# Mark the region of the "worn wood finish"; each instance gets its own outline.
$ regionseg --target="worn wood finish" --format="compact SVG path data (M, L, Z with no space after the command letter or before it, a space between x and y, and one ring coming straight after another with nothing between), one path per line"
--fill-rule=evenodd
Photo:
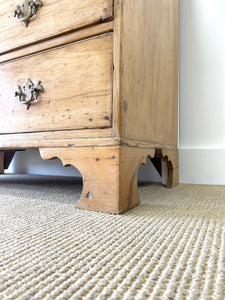
M96 148L90 147L88 148L77 148L73 149L67 148L44 148L40 149L40 153L43 159L51 159L56 157L61 159L64 166L67 165L73 165L79 170L83 177L83 189L81 199L77 206L80 208L111 213L119 213L119 187L118 183L119 177L119 147L100 147Z
M114 0L114 32L113 55L114 67L113 94L114 98L113 105L113 122L112 135L115 137L121 137L122 122L121 115L122 117L121 102L122 102L121 95L121 0Z
M5 64L0 66L0 82L1 86L0 101L1 110L0 113L0 133L30 132L37 131L60 130L87 128L92 128L111 127L112 101L112 75L113 71L112 62L112 39L111 34L106 34L101 36L48 51L10 63ZM26 111L25 108L14 95L18 83L22 87L27 78L36 81L41 80L45 90L39 97L37 103L31 105L30 109Z
M170 188L174 187L179 184L179 157L178 150L174 150L168 149L170 150L164 149L162 151L162 159L165 163L166 161L166 167L165 165L164 170L167 170L165 175L165 173L162 173L162 180L164 180L164 175L165 177L166 175L165 182L166 180L166 185L169 189Z
M60 1L46 0L46 5L38 11L38 15L21 34L16 33L16 41L10 41L9 48L30 44L28 46L0 55L0 81L1 85L0 98L0 150L32 148L39 148L43 159L60 158L65 166L72 165L78 168L83 176L83 192L77 207L85 209L118 214L134 207L139 204L137 176L140 165L145 164L148 157L152 159L162 177L162 184L168 187L172 187L179 183L177 139L178 91L178 36L179 0L114 0L114 13L112 13L113 0L74 0ZM36 104L31 105L28 111L12 96L17 84L23 84L28 77L33 80L41 80L45 90ZM51 31L32 31L32 38L30 29L41 28L40 21L52 6L63 9L60 18L48 14L50 22L43 29L54 28L53 35L59 35L50 39ZM11 32L6 36L7 23L0 11L0 25L4 21L1 47L8 40L12 39ZM79 8L79 16L69 9L61 8L65 2ZM113 16L114 20L103 24L98 24L103 7L107 8L104 12L103 19L109 21ZM14 19L16 31L21 25ZM9 7L14 2L10 1L2 7ZM68 22L64 24L66 12L69 16ZM56 18L58 23L54 24Z
M92 147L111 146L120 145L121 143L120 139L114 138L102 138L98 137L100 138L95 138L65 139L46 139L42 140L40 139L36 139L32 140L28 138L26 141L18 141L20 140L10 141L11 140L0 141L1 149L2 149L6 150L11 148L16 149L26 149L30 148L49 147L66 147L70 148L81 147L87 147L94 146Z
M17 49L22 46L31 44L39 41L48 39L53 37L70 31L75 30L108 20L113 19L113 0L66 0L62 1L48 0L43 1L43 6L38 11L35 17L32 19L27 28L15 18L12 16L17 5L22 5L25 0L8 0L6 1L0 1L0 42L1 40L0 49L0 54L1 54L12 49Z
M161 158L161 172L162 184L166 186L167 188L171 188L174 187L179 184L179 166L178 168L179 163L178 150L176 149L158 149L160 148L155 149L151 149L154 153L154 155L150 154L150 149L146 148L141 148L143 157L147 159L149 157L152 161L152 158ZM147 162L145 161L144 165Z
M82 40L99 35L112 31L114 26L114 22L110 20L110 22L100 24L90 27L86 28L57 37L56 38L44 41L41 43L34 44L30 46L20 49L16 51L5 53L7 54L0 55L0 63L3 63L29 55L37 53L46 50L78 41Z
M137 186L137 173L141 164L146 161L145 153L141 148L115 147L87 147L85 148L77 148L73 149L65 148L44 148L40 149L40 153L43 159L60 158L64 166L69 165L73 165L79 170L83 177L83 189L81 199L77 206L79 208L118 214L139 205L139 200ZM149 150L148 155L154 155L154 150Z
M77 206L78 208L104 212L118 214L126 211L138 205L140 201L139 198L137 184L137 177L140 165L145 164L148 157L153 158L155 155L155 149L138 148L113 146L114 147L84 147L72 149L70 148L41 148L40 153L43 159L49 159L60 158L64 166L73 165L79 170L83 177L83 189L80 201ZM173 165L176 169L175 152L165 152L165 153L170 163L167 182L167 186L170 186L170 182L175 182L176 178L173 179ZM156 155L160 155L158 151Z
M154 149L135 148L131 147L120 147L120 162L119 166L120 172L119 184L120 188L120 212L124 212L138 205L139 205L140 201L138 193L137 178L139 169L141 165L146 163L147 157L154 157L155 151Z
M83 139L87 140L91 138L93 139L100 138L111 138L111 128L104 129L94 129L70 130L39 132L26 133L8 134L0 134L0 148L11 148L15 145L25 148L34 148L34 142L41 142L46 140L50 142L53 140L57 141L62 140L68 144L70 143L70 140L78 140Z
M39 147L45 147L49 142L49 146L54 147L56 144L56 147L63 147L72 145L81 146L85 146L96 145L97 141L99 142L99 146L112 145L110 146L117 145L128 147L134 147L152 149L165 149L165 145L158 143L138 141L139 140L126 140L116 137L112 137L112 128L107 128L103 129L92 129L72 130L64 131L66 130L58 131L35 132L29 133L5 134L0 134L0 148L35 148L39 143ZM166 149L176 150L176 146L167 145Z
M170 149L157 149L156 152L156 157L161 157L162 169L162 184L170 188L174 187L179 184L179 155L178 150Z
M121 68L121 93L122 125L122 137L128 139L136 139L144 141L150 141L167 145L177 145L178 111L178 49L179 7L179 0L143 0L137 1L121 0L122 27L121 40L122 55L121 59L122 63Z
M177 145L165 145L165 144L161 142L162 143L151 141L144 141L136 139L135 140L131 139L127 139L121 138L121 145L131 147L151 148L153 148L158 149L156 148L165 149L177 149Z

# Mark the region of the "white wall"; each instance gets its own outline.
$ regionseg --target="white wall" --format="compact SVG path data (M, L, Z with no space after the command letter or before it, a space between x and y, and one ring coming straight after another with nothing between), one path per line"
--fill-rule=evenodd
M180 182L187 183L225 184L225 94L225 0L180 0Z
M180 121L179 136L180 146L180 183L187 183L220 184L225 184L225 69L225 0L180 0L180 101L179 105L180 113L179 117ZM47 162L41 160L37 150L30 150L23 153L17 153L11 171L19 172L57 174L74 175L75 168L62 168L59 160ZM148 167L141 170L140 179L147 179L157 181L161 180L149 162Z
M63 167L62 163L61 163L60 159L48 160L44 161L41 157L38 149L33 150L29 149L30 150L16 152L16 153L11 164L9 168L6 172L9 173L36 174L40 174L60 176L61 175L66 176L70 176L81 177L80 173L76 168L72 166L68 167Z

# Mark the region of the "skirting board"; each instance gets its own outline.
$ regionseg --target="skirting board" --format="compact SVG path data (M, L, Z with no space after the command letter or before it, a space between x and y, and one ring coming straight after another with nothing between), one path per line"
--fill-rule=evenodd
M185 149L179 148L179 179L180 183L197 184L222 185L225 185L225 149Z

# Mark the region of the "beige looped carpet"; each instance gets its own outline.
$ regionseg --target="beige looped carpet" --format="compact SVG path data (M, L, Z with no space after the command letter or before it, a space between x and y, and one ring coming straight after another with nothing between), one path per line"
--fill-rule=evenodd
M159 185L148 185L139 187L141 202L140 206L120 216L84 211L75 209L75 203L79 198L82 187L71 178L57 178L38 176L16 176L6 175L0 177L0 299L21 299L26 300L41 299L136 299L204 299L225 299L225 187L219 186L180 185L171 191Z

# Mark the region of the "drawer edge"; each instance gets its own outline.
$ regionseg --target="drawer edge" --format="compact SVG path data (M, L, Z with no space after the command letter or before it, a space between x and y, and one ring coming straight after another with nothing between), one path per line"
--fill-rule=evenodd
M66 34L62 36L56 37L52 39L27 46L23 48L16 51L12 51L12 52L0 55L0 64L7 63L11 61L25 57L29 55L34 55L44 51L69 44L75 42L82 41L86 39L91 38L110 32L112 32L114 28L114 21L110 21L112 22L104 23L100 24L92 27L83 29L78 31Z
M3 11L1 15L1 25L4 24L1 36L2 43L1 47L0 54L6 54L40 42L46 41L66 34L72 32L77 31L94 26L98 24L109 22L114 19L114 0L94 1L89 0L85 2L84 6L79 4L79 1L73 1L71 0L66 3L61 5L56 2L58 1L50 1L43 6L31 20L30 24L23 29L24 25L15 18L14 17L13 12L16 6L13 5L13 1L8 1L7 5L2 4ZM60 13L60 18L56 15ZM46 25L46 20L48 21L48 25Z

